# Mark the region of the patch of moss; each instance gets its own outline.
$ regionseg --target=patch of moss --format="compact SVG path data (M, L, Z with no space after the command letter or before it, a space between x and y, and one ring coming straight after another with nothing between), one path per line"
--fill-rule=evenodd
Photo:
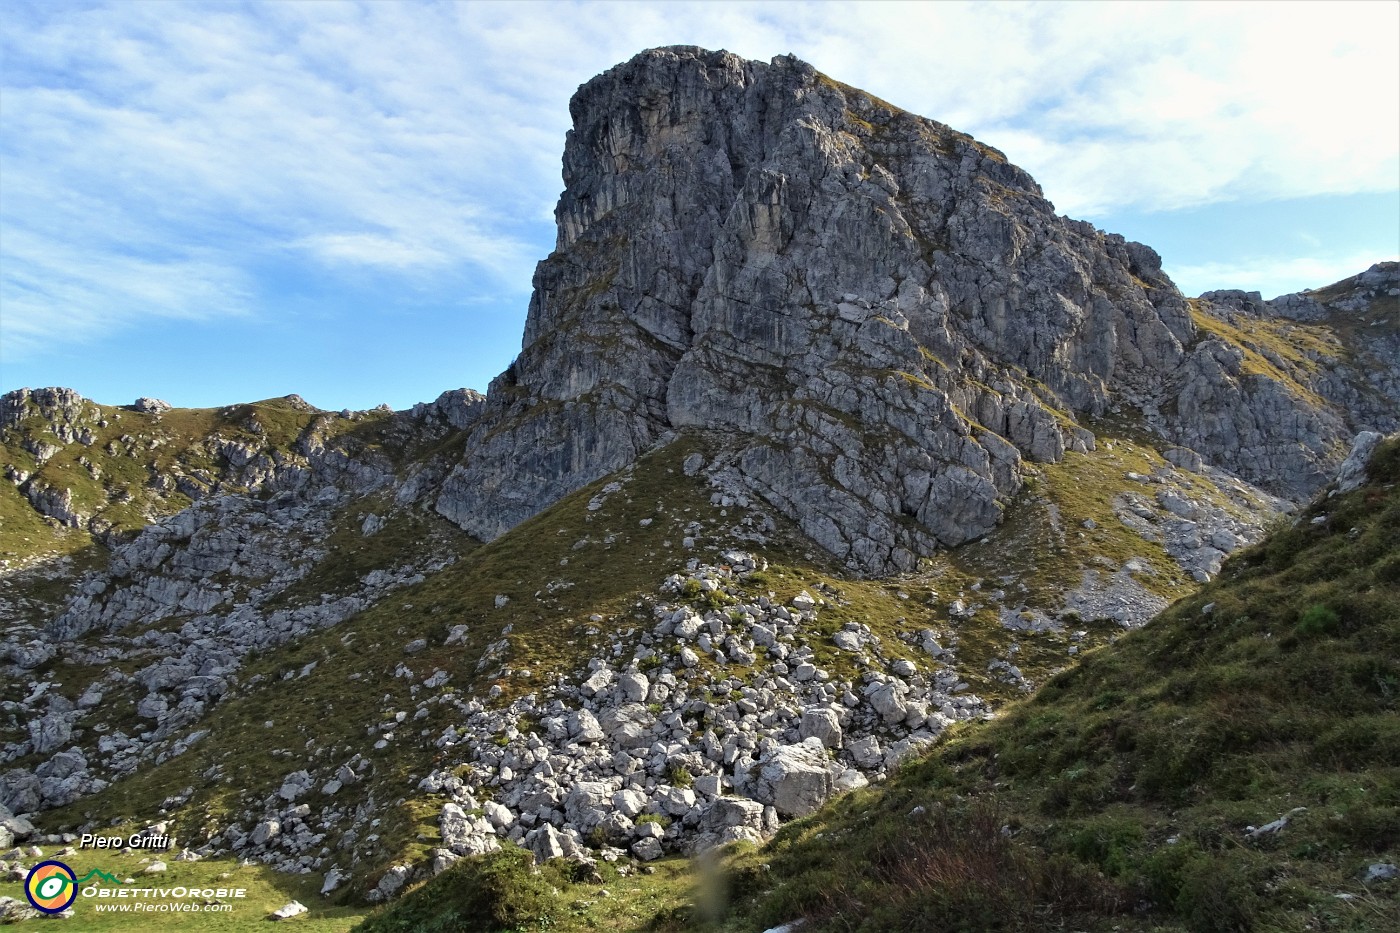
M1257 319L1239 315L1231 322L1209 314L1197 299L1188 299L1192 319L1198 330L1238 348L1243 354L1241 369L1247 375L1267 378L1281 384L1314 406L1325 408L1328 404L1306 384L1307 377L1318 368L1317 358L1332 358L1339 355L1339 345L1325 329L1267 319Z

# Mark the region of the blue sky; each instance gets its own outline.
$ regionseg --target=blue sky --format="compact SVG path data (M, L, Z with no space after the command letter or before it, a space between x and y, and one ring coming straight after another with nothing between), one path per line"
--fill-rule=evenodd
M908 3L195 3L3 3L0 30L0 388L62 384L113 405L151 394L181 405L218 405L297 392L322 408L404 407L460 385L482 389L517 353L534 263L550 251L568 99L579 84L646 47L692 43L765 60L790 51L834 77L979 137L1031 172L1060 211L1153 245L1184 292L1236 286L1273 295L1328 283L1400 253L1400 4Z

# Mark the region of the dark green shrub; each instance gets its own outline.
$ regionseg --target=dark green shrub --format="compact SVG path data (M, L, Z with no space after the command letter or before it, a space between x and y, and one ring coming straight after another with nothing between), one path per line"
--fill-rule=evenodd
M1320 604L1315 604L1304 611L1300 617L1296 630L1300 636L1315 636L1329 634L1335 629L1340 620L1338 614L1328 606Z
M1144 837L1142 826L1137 819L1126 817L1117 818L1105 815L1088 820L1072 832L1069 841L1069 849L1078 858L1096 865L1111 876L1122 876L1132 864L1135 853L1141 847Z
M1232 933L1254 929L1259 909L1259 899L1248 863L1241 857L1226 853L1207 853L1190 840L1183 839L1178 844L1161 846L1141 863L1140 882L1142 892L1153 909L1173 911L1186 921L1190 930L1202 933Z
M545 923L560 910L554 883L566 883L564 878L556 876L560 868L549 864L542 870L535 868L533 854L509 844L495 853L460 860L444 872L388 907L369 915L360 929L366 933L447 933L474 931L494 933Z
M1376 579L1381 582L1392 584L1400 584L1400 554L1396 554L1383 559L1377 563L1375 570Z
M1255 928L1259 900L1245 866L1230 857L1221 857L1194 860L1182 874L1180 886L1173 907L1188 923L1191 930L1201 933L1244 933Z
M1339 819L1331 822L1327 828L1348 843L1373 851L1380 851L1393 844L1400 835L1400 810L1392 806L1378 806L1361 800L1346 808Z

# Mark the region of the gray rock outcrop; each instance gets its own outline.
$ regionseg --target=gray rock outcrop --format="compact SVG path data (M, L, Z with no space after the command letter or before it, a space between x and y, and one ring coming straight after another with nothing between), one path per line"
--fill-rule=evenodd
M736 768L736 786L758 802L772 805L783 817L801 817L814 811L836 791L836 778L842 770L830 761L820 739L813 737L794 745L778 745L771 748L750 768Z
M1347 458L1343 461L1336 478L1336 493L1346 493L1359 488L1367 482L1367 468L1372 455L1384 437L1376 432L1367 431L1357 434Z
M572 100L555 252L538 265L521 354L493 384L468 433L465 456L445 481L435 507L470 532L488 540L590 481L622 468L677 429L722 432L731 442L733 475L853 569L868 573L911 568L920 554L986 535L1020 486L1023 461L1053 461L1094 441L1078 421L1129 406L1157 433L1292 499L1314 492L1341 460L1343 444L1376 410L1346 376L1331 394L1310 385L1219 334L1210 314L1269 314L1257 297L1220 293L1191 305L1171 283L1152 249L1057 215L1034 181L993 148L835 82L790 56L759 64L724 52L680 47L650 50L583 85ZM1365 396L1394 399L1395 359L1388 375Z

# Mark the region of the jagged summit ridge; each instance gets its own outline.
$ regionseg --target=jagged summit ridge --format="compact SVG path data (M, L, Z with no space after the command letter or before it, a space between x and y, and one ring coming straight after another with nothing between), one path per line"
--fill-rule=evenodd
M436 504L439 511L480 537L494 537L571 490L623 466L676 429L719 431L732 440L727 468L853 568L875 573L911 567L919 554L984 535L1020 486L1025 460L1053 461L1094 441L1078 422L1127 403L1163 434L1294 498L1316 488L1358 426L1291 384L1255 385L1195 319L1210 306L1189 304L1167 277L1152 249L1058 216L1033 180L993 148L830 79L790 56L766 64L688 46L647 51L582 85L572 101L555 251L538 265L521 355L493 384L465 451Z

